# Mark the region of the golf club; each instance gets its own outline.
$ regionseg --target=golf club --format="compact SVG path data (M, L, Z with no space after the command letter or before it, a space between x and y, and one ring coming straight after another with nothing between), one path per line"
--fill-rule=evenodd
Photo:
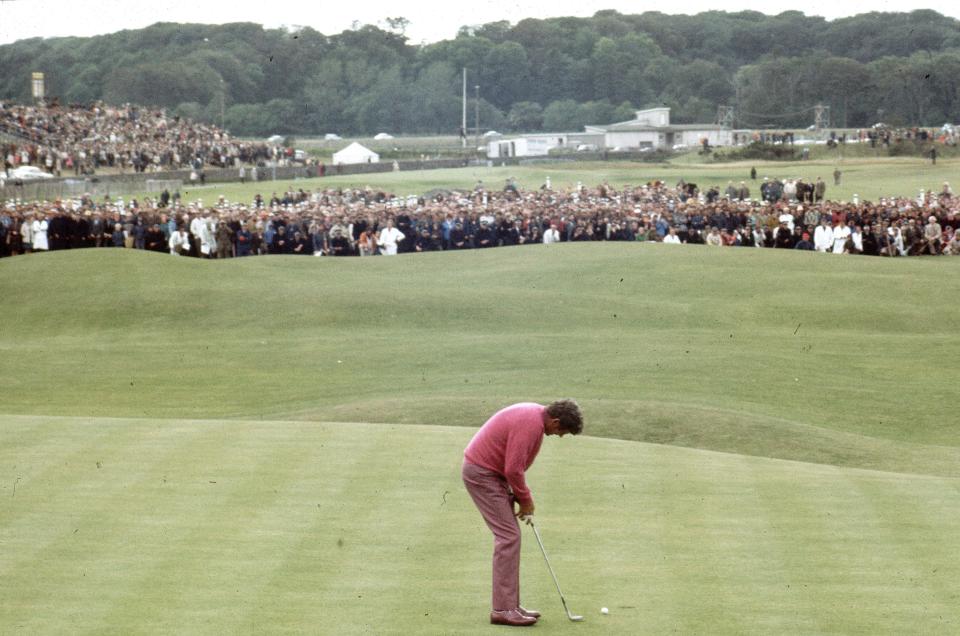
M529 516L524 520L532 527L549 571L553 579L561 599L563 606L570 621L578 622L583 620L583 616L572 614L567 606L566 602L558 581L545 550L543 543L537 528L531 516Z

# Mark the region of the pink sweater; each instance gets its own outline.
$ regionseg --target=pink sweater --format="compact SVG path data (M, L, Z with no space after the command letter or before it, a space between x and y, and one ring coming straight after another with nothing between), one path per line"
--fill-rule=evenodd
M535 403L519 403L502 409L496 413L478 430L464 452L466 461L498 473L504 476L520 504L529 505L534 501L526 484L524 475L538 454L544 435L544 424L546 417L546 407Z

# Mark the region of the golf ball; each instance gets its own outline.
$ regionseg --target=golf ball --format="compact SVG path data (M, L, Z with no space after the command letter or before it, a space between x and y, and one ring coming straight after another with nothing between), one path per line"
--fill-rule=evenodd
M600 611L601 611L601 613L605 615L609 613L609 611L607 607L602 607Z

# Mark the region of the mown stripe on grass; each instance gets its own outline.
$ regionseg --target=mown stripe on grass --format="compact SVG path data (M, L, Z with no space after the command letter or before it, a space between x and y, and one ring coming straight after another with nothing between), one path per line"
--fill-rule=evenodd
M222 439L222 429L231 424L207 422L194 426L163 422L92 422L83 419L79 425L59 419L55 426L64 432L63 443L83 446L94 428L103 427L102 441L95 447L100 467L89 458L90 468L59 473L44 491L35 493L35 513L11 532L17 558L5 578L10 589L5 606L17 608L16 621L53 634L81 631L124 599L126 577L143 565L166 540L170 521L156 513L164 508L158 504L169 500L169 492L162 479L190 447L211 438ZM46 537L36 541L37 533Z
M279 426L225 423L216 436L191 447L181 460L180 468L193 476L194 489L186 488L167 512L173 521L160 544L151 546L156 557L127 580L125 599L98 620L101 626L150 624L162 632L205 633L214 629L235 628L243 608L264 582L264 573L284 557L287 543L300 537L296 527L287 526L302 516L316 513L295 490L305 468L317 451L309 442L316 438L310 424ZM187 500L196 493L200 510Z
M0 632L25 625L30 633L63 633L76 624L100 633L214 632L477 633L489 631L485 614L489 601L489 534L458 481L461 452L472 431L464 428L295 422L110 420L100 424L118 431L102 465L131 475L127 485L98 498L103 475L67 474L50 488L61 492L36 525L89 508L104 528L85 543L55 545L44 556L41 570L58 572L22 589L32 564L23 562L15 578L0 577L0 597L20 603L13 612L0 607ZM572 609L589 617L577 630L591 633L942 633L958 620L956 605L948 606L957 572L948 568L946 582L923 580L925 567L959 550L960 492L954 479L848 469L606 439L548 438L528 477L537 499L538 523ZM540 629L568 626L530 531L524 529L523 600L546 612ZM30 549L30 528L19 528L14 538ZM77 420L74 441L84 440L83 420ZM612 608L608 618L596 613L601 604ZM943 612L943 621L924 612Z

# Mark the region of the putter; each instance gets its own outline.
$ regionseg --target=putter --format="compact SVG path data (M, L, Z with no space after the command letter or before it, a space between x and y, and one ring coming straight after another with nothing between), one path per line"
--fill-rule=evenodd
M571 613L567 605L559 584L558 580L554 572L547 555L541 538L536 526L533 521L532 517L528 517L524 520L532 527L549 571L553 579L561 599L561 601L566 612L568 619L575 622L583 621L584 617L579 615L575 615Z

